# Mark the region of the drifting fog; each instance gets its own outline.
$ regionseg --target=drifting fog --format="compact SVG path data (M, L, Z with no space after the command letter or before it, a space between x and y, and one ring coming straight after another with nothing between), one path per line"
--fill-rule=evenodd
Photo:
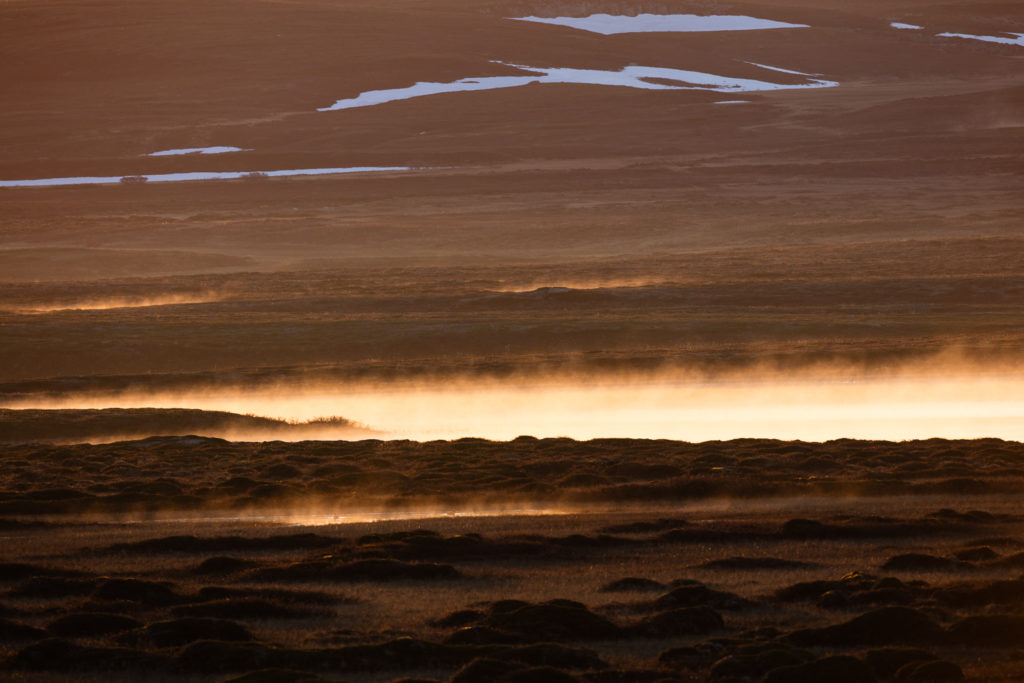
M823 365L791 372L763 369L729 375L703 376L685 373L522 376L513 380L458 378L420 382L303 384L291 383L172 393L68 396L60 399L25 399L0 406L10 408L193 408L255 415L300 423L335 415L375 431L375 438L426 440L471 437L506 440L525 435L582 439L617 437L702 441L752 437L822 441L839 438L898 440L930 438L999 438L1024 441L1024 366L989 367L957 361L951 353L942 358L869 372L856 368ZM333 437L330 429L311 434L301 431L279 435L284 440ZM349 431L333 438L360 438ZM257 439L275 438L264 432Z

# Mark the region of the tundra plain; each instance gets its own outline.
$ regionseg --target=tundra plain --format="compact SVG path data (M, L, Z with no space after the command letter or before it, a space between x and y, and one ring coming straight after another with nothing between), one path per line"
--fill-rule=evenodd
M637 681L1018 681L1024 674L1024 455L1019 428L1024 420L1024 77L1024 11L1017 2L894 0L629 1L329 0L10 0L0 4L0 624L1 676L19 681Z

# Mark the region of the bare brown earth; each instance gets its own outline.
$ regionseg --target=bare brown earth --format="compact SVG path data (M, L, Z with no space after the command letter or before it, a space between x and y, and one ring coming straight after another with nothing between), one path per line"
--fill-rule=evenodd
M1023 48L935 35L1024 33L1024 8L1016 1L752 0L748 2L404 0L8 0L0 4L0 180L365 166L411 167L380 174L0 189L0 407L87 395L273 386L280 382L428 381L614 372L795 370L838 363L871 372L951 358L988 372L1019 372L1024 340ZM309 427L211 411L70 409L2 412L0 431L0 676L14 680L481 681L1016 681L1024 677L1023 447L1004 440L810 443L751 440L703 443L627 440L233 442L201 436L266 430L288 439ZM820 75L839 87L740 94L555 85L434 96L347 111L316 111L369 90L515 73L496 63L617 70L633 63L800 84L804 77L760 69L751 62ZM741 14L811 25L804 30L605 36L506 18L597 13ZM158 150L217 145L253 150L217 156L142 157ZM922 25L921 32L890 29L891 21Z
M1021 28L1017 3L837 2L674 3L316 2L7 2L0 10L9 37L0 48L0 178L356 166L414 166L412 171L374 175L2 190L0 380L370 363L469 363L483 355L530 366L536 354L597 353L673 357L692 363L730 355L935 350L949 345L1020 352L1021 98L1020 47L934 36L942 30L990 35ZM556 85L435 96L331 113L315 110L367 90L509 72L491 61L611 69L638 63L797 83L801 77L757 69L750 61L814 73L841 83L837 88L740 94ZM605 36L559 27L508 21L505 16L598 12L738 12L811 25L812 29ZM87 306L113 299L159 303L166 294L192 296L196 304L31 314L25 309ZM255 151L214 156L141 158L158 149L232 144ZM569 297L491 296L494 291L528 291L547 284L599 290ZM923 31L892 30L891 20L923 25ZM752 104L715 105L725 99L750 99Z

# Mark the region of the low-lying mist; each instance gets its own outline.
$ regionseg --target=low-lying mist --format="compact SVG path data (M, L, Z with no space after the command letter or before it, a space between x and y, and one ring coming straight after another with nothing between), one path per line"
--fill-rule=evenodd
M25 397L1 405L7 408L59 409L78 408L184 408L223 411L302 423L331 414L377 431L380 438L427 440L472 437L506 440L520 436L590 438L619 437L702 441L752 437L822 441L840 438L903 440L938 437L951 439L992 437L1024 441L1024 372L1021 365L1003 362L997 366L963 360L951 353L930 360L871 370L828 363L785 372L767 368L709 375L682 372L527 375L501 380L457 376L445 380L332 383L284 382L274 385L194 391L112 393L40 398ZM300 431L280 437L294 441L311 436Z
M92 298L73 301L24 306L14 308L14 312L29 314L39 314L64 311L82 311L105 310L124 308L139 308L169 305L210 303L220 301L223 297L214 293L193 293L191 294L168 294L153 296L127 296Z

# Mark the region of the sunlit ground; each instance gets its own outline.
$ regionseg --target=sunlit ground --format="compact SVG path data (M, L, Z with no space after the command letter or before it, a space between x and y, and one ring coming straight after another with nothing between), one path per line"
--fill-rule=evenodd
M839 438L899 440L927 438L999 438L1024 441L1024 375L1000 376L903 376L701 381L677 379L611 380L577 378L524 383L464 382L431 385L287 386L202 393L101 396L8 403L3 407L30 408L178 407L246 413L300 422L324 416L341 416L380 431L380 437L424 440L472 437L506 440L522 435L584 439L607 437L653 438L699 441L752 437L822 441Z

